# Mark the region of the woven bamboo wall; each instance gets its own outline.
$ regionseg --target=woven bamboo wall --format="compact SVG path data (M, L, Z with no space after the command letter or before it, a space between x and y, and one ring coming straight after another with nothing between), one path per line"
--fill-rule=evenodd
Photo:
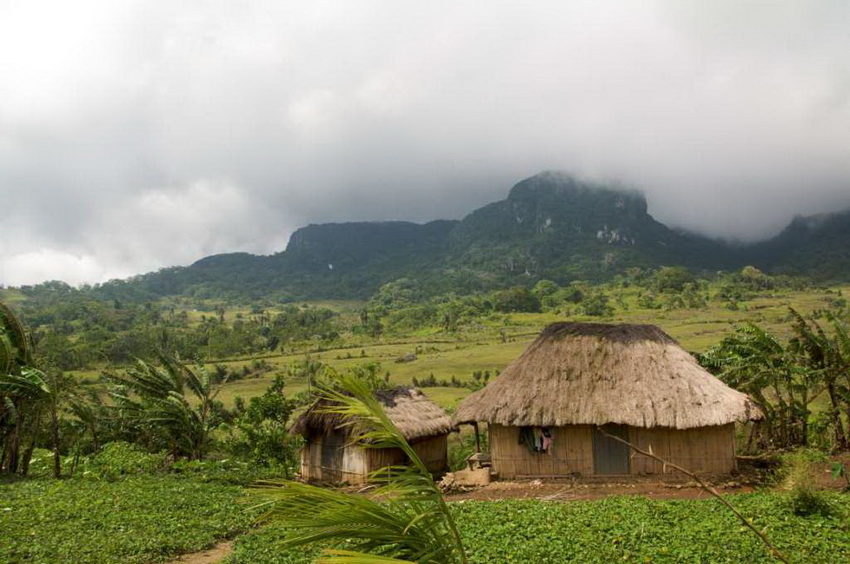
M511 479L527 476L568 476L572 474L593 475L593 426L581 425L549 428L553 435L553 444L548 453L531 453L524 444L519 443L519 428L492 424L489 428L490 451L494 470L500 479ZM727 474L735 469L735 449L734 424L687 430L679 430L663 428L649 429L629 427L629 440L639 448L647 450L651 447L653 453L695 472L710 474ZM630 474L663 474L662 464L641 455L633 455L630 462ZM668 469L669 474L675 471Z
M412 442L411 445L431 473L438 474L445 472L447 465L447 434ZM400 449L367 449L369 464L368 471L372 472L389 465L400 465L406 463L406 457Z
M440 435L413 442L412 446L429 471L434 474L442 474L446 471L448 466L447 447L447 435Z
M495 425L489 425L489 440L493 469L500 479L511 479L523 476L567 476L571 474L581 474L590 475L593 471L593 458L591 426L551 427L553 444L547 453L531 453L524 444L518 443L519 428Z
M349 445L344 448L341 466L337 468L326 468L322 461L322 451L323 437L318 435L311 438L307 445L301 450L301 477L306 480L332 482L346 482L350 484L366 484L368 474L385 466L404 464L407 458L400 449L375 449ZM447 468L447 434L414 442L412 446L431 472L441 475Z
M352 484L360 484L365 483L369 461L365 448L349 445L344 447L340 466L336 467L327 467L323 464L322 455L323 436L319 435L311 438L309 442L301 450L301 476L303 480L326 482L346 482Z
M630 428L630 441L641 450L648 450L666 460L696 473L715 474L727 474L736 469L734 424L719 426L707 427L685 430L676 430L664 428L647 429L634 427ZM633 454L631 461L631 473L636 474L655 474L664 472L662 464L642 455ZM667 469L668 474L677 472L671 469Z

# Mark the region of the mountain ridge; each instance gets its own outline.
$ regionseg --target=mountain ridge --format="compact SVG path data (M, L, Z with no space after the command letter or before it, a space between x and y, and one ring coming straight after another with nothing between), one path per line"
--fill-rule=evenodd
M750 264L769 272L812 275L823 280L850 279L850 210L795 219L779 234L763 242L747 244L726 242L666 226L651 216L644 194L634 189L586 181L563 172L546 171L520 181L509 190L507 197L475 209L459 220L436 220L424 223L400 221L378 221L311 224L294 231L283 251L270 255L227 253L205 257L186 267L171 267L123 281L111 281L97 287L105 295L118 288L155 296L176 294L209 295L223 292L234 296L257 297L273 295L303 298L365 298L391 280L410 276L436 292L471 292L529 283L546 277L562 284L576 279L605 280L631 267L683 266L696 271L732 270Z

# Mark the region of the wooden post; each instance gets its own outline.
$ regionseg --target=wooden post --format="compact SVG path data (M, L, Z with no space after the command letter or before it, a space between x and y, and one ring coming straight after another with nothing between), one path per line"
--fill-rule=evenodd
M471 424L473 425L475 436L475 453L481 453L480 444L479 429L477 421L476 421Z

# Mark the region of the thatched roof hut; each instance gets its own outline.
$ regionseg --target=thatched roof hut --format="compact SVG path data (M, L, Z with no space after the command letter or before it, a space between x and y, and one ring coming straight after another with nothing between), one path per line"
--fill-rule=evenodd
M441 408L435 404L420 390L415 388L398 387L393 389L375 391L374 395L378 399L389 418L403 434L408 441L412 441L423 438L448 433L453 429L449 415ZM314 403L299 416L291 427L291 432L305 436L313 432L325 433L332 430L349 435L357 426L356 422L352 425L347 425L343 416L338 414L322 412L328 405L328 400L320 400Z
M613 423L644 427L663 427L685 429L747 421L761 416L760 411L748 396L730 388L699 365L693 357L658 327L650 325L611 325L595 323L558 323L548 326L532 345L491 383L462 402L454 418L457 423L478 421L517 426L559 426L577 424L599 425Z
M365 448L352 442L352 437L358 429L358 421L350 422L341 415L322 411L329 401L323 399L316 402L298 416L290 429L291 433L303 435L306 444L302 452L302 478L331 482L364 483L369 473L388 465L404 463L404 455L400 450ZM453 429L449 415L416 388L399 387L392 389L375 391L375 395L390 419L414 448L432 472L439 473L445 470L447 463L447 436Z
M454 420L457 424L484 421L490 425L492 442L492 433L519 427L560 428L573 434L569 440L573 445L584 436L590 441L596 426L607 425L639 442L642 438L671 446L689 430L701 432L690 436L689 441L705 444L709 433L724 445L715 444L706 455L691 450L686 459L709 459L722 451L726 470L734 466L734 423L760 419L763 415L749 397L728 387L700 366L693 357L658 327L650 325L617 325L563 322L551 325L511 364L489 385L465 399L458 407ZM587 460L576 462L585 470L592 467L593 457L584 451Z

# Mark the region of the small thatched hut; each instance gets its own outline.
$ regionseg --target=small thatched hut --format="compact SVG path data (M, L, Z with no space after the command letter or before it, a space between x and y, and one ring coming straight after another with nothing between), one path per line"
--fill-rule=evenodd
M541 476L654 474L666 471L662 464L642 455L631 455L630 448L598 431L597 426L671 462L700 473L724 474L736 469L734 424L763 417L749 397L730 388L701 367L692 356L659 328L649 325L613 325L589 323L557 323L549 326L498 378L460 403L454 418L455 424L487 422L493 471L501 478Z
M298 416L290 431L304 437L306 443L301 452L301 474L303 479L334 483L362 484L366 482L370 473L389 465L400 465L406 462L406 455L400 449L376 448L367 448L353 441L352 430L357 425L348 425L342 416L322 412L322 407L327 405L327 400L319 400ZM449 415L431 401L419 389L399 387L394 389L376 391L375 395L390 419L402 433L431 472L438 475L447 470L447 435L453 429Z

